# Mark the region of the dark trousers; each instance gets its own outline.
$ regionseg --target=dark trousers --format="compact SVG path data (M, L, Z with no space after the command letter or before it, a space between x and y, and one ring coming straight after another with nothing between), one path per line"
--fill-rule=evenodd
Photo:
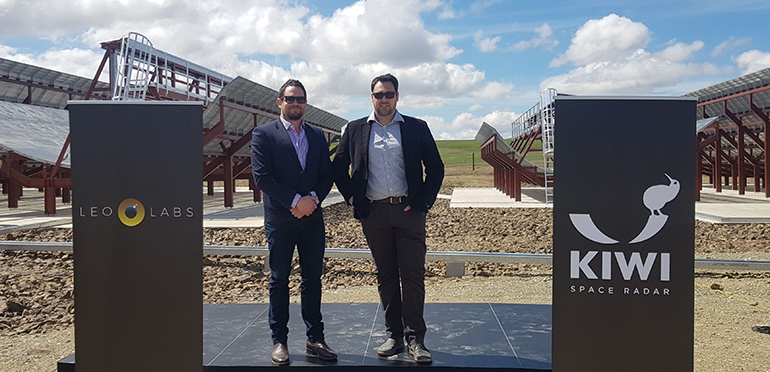
M325 246L325 230L322 214L320 210L312 215L292 223L276 225L265 223L265 229L269 251L269 263L271 270L271 277L269 287L269 324L272 334L273 343L287 343L289 312L289 278L292 267L292 258L295 246L298 252L300 263L302 281L301 288L301 308L302 316L306 326L307 341L316 342L324 341L324 326L320 309L321 305L321 279Z
M396 205L372 203L369 217L361 219L362 227L377 268L378 289L384 313L388 337L398 339L405 336L408 343L423 343L426 330L423 314L424 312L425 288L424 284L426 245L425 240L425 213L413 209L407 212L403 211L407 204Z

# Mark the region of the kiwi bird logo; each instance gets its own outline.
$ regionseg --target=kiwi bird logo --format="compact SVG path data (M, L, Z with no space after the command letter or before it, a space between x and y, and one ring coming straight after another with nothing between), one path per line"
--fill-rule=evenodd
M657 185L649 187L645 192L643 196L643 203L650 211L651 215L662 215L660 209L675 198L679 192L680 186L679 182L666 174L663 174L669 179L670 183L669 185Z
M665 225L669 217L660 211L667 203L675 199L679 192L680 188L680 184L678 180L672 179L669 175L664 173L669 181L669 185L655 185L648 188L644 193L642 199L644 206L650 211L650 215L646 224L640 233L628 243L631 244L645 241L655 236ZM597 243L604 244L615 244L620 242L603 233L595 224L592 220L590 214L569 214L570 219L577 231L586 238Z

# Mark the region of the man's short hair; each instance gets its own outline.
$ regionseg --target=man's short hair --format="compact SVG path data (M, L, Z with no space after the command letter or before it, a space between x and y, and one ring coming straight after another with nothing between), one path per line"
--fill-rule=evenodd
M371 87L371 89L372 93L375 86L378 82L382 82L383 83L388 82L392 83L396 92L398 92L398 88L399 84L397 78L389 73L382 75L376 77L372 80Z
M290 86L300 87L302 89L305 96L307 99L307 92L305 88L302 83L298 80L294 79L289 79L282 85L279 91L279 98L283 98L286 88Z

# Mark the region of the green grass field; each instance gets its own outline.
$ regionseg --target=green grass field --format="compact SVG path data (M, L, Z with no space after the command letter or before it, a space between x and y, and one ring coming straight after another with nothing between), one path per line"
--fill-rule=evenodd
M485 162L481 159L480 152L480 144L474 140L438 140L436 143L444 164L471 164L474 160L475 153L475 163L478 164ZM528 153L526 159L537 164L542 163L542 153L538 151ZM534 142L532 149L538 149L542 147L540 140ZM330 145L330 149L334 149L338 144L338 142L334 142Z
M445 164L450 164L471 163L473 158L473 154L475 154L475 162L483 162L480 156L480 146L478 142L474 140L447 140L445 141L436 141L437 146L441 155L442 159Z
M473 158L473 154L475 154L475 163L483 162L480 155L480 144L474 140L448 140L446 141L436 141L442 159L445 164L454 164L471 163ZM531 151L526 157L527 160L540 164L543 160L542 153L538 151ZM540 149L542 146L539 140L532 145L532 149Z

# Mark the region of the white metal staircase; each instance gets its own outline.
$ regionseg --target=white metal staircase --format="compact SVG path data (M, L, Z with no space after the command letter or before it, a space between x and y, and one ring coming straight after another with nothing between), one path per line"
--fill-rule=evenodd
M149 39L139 33L131 32L122 37L120 53L117 57L115 83L113 89L113 95L112 100L145 100L150 76L150 66L152 62L154 52L154 48Z
M544 161L544 188L546 204L553 203L553 185L554 163L554 139L555 115L554 98L557 93L552 87L542 91L540 95L540 114L542 130L541 141L542 139L542 149Z

